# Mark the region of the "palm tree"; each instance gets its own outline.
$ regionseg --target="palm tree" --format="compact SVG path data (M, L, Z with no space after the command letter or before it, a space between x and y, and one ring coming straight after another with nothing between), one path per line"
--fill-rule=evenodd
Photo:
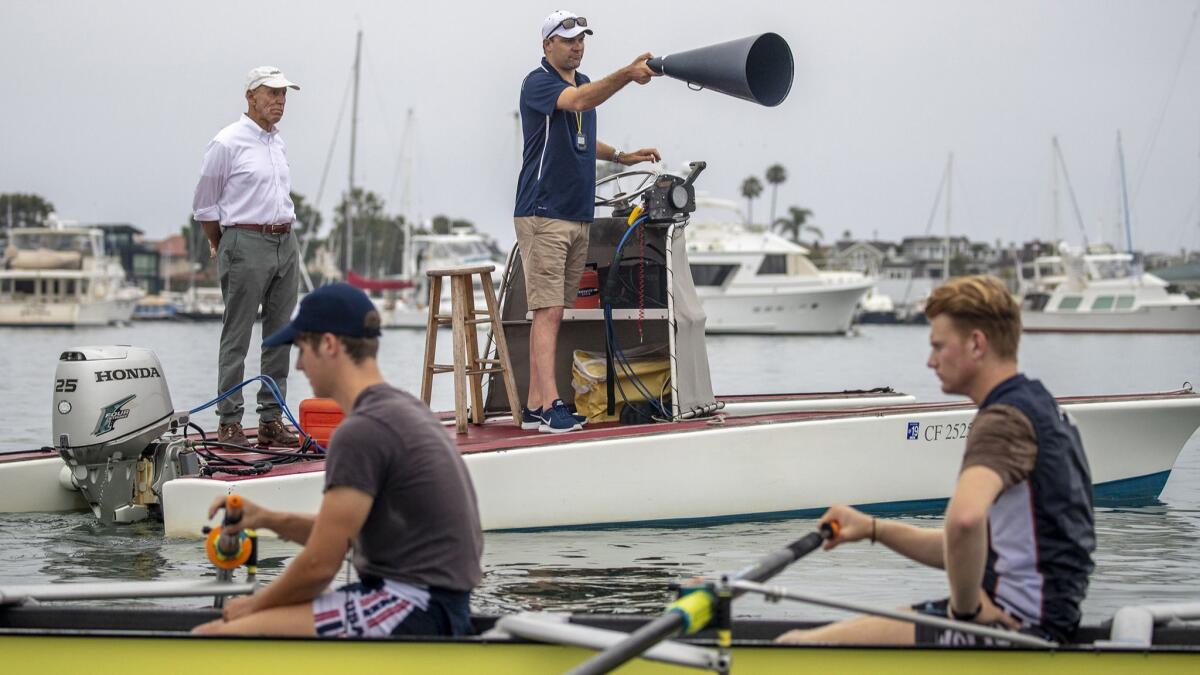
M806 223L813 213L810 209L793 206L788 209L789 215L774 221L773 225L780 233L788 236L793 242L800 243L802 234L807 231L813 235L814 244L819 240L823 239L823 230L813 225Z
M748 201L748 224L753 222L752 207L753 209L753 200L761 195L763 188L761 181L755 176L750 176L745 179L741 186L741 193Z
M771 205L770 223L776 222L776 202L778 186L787 181L787 172L784 166L780 164L774 164L767 168L766 173L766 180L772 186Z

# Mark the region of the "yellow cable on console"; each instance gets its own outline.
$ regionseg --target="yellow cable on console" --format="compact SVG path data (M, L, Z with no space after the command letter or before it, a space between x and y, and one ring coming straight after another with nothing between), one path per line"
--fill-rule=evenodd
M643 205L637 205L631 212L627 219L627 226L632 226L644 211Z

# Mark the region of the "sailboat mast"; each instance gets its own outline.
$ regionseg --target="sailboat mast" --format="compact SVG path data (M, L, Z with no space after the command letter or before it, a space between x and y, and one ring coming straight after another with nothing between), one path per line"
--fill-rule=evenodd
M413 228L412 201L411 193L413 166L413 148L415 136L415 113L412 107L407 109L405 128L401 142L401 150L399 168L403 173L404 180L402 194L402 217L404 222L403 237L402 273L411 279L416 279L415 260L412 240Z
M945 223L945 230L943 246L943 260L942 275L943 283L949 279L950 267L950 237L952 185L953 153L951 152L948 157L946 172L946 200Z
M345 268L347 276L353 270L353 239L354 209L353 204L355 185L356 146L357 132L359 91L359 82L361 55L362 31L358 30L356 40L356 51L354 65L353 96L352 107L349 176L349 187L345 207L346 237Z
M1085 249L1089 246L1085 227L1066 164L1058 139L1055 135L1052 139L1053 146L1057 160L1067 186L1068 192L1077 224L1081 232Z
M1124 218L1124 226L1126 237L1126 251L1131 254L1133 253L1132 243L1131 220L1129 206L1125 165L1123 150L1122 137L1118 129L1117 136L1117 146L1121 183L1121 187L1122 209Z
M1059 172L1057 157L1057 138L1053 137L1051 152L1051 169L1052 211L1052 234L1051 241L1056 248L1061 237L1060 220L1060 214L1061 210L1060 203Z

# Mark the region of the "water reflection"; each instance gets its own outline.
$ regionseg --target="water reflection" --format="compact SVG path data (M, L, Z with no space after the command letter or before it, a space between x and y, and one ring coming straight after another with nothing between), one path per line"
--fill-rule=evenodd
M133 581L145 581L158 579L173 572L162 552L161 526L154 523L140 523L124 526L102 525L89 518L89 514L77 514L85 519L59 532L37 531L36 536L41 539L44 556L40 572L53 581L73 581L118 579Z
M517 566L490 567L473 599L477 610L490 611L552 610L557 611L600 611L620 613L641 613L659 611L670 598L668 584L677 578L676 570L656 567L574 568L533 564Z

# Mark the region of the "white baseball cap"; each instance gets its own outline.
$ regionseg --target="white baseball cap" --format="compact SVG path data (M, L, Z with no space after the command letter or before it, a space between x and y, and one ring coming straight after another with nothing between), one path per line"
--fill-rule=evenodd
M568 39L574 38L582 33L593 34L592 30L587 27L587 18L580 17L572 12L564 10L556 10L545 18L541 30L542 39L547 39L553 36L558 36ZM569 19L574 21L572 28L565 28L562 24Z
M253 69L249 72L246 78L245 91L251 91L261 86L266 86L274 88L283 88L285 87L300 90L299 86L287 79L279 68L271 66L261 66Z

